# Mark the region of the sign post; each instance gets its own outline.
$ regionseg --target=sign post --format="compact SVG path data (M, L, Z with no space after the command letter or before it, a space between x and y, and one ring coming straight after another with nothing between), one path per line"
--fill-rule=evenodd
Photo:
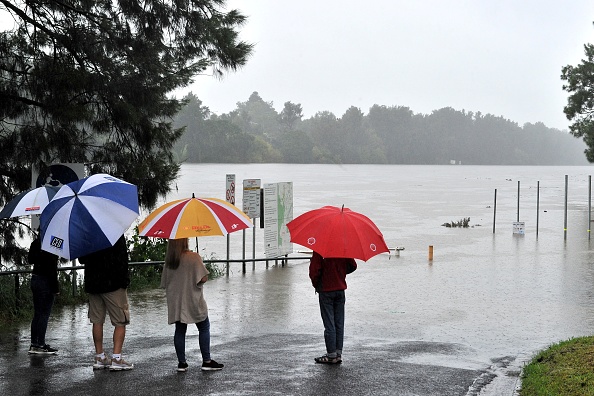
M235 205L235 174L226 174L226 201L234 205ZM227 234L227 260L226 271L227 277L229 274L229 269L230 249L230 236L231 235ZM245 251L245 246L244 249Z
M243 210L251 219L255 219L260 216L261 202L260 195L261 183L261 179L243 179L243 198L242 200ZM254 220L252 220L253 224L252 256L253 260L253 269L255 269L255 257L256 229Z
M290 241L290 235L286 225L289 221L293 219L293 187L292 182L283 182L279 183L268 183L264 185L264 216L265 220L264 229L265 251L266 257L277 258L292 252L292 245Z

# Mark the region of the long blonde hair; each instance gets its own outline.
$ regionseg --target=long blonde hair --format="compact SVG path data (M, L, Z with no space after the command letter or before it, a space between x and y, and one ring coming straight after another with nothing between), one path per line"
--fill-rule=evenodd
M180 261L181 256L184 251L189 249L189 243L187 237L182 239L169 239L168 242L167 249L165 257L165 264L168 268L172 269L176 269L179 267Z

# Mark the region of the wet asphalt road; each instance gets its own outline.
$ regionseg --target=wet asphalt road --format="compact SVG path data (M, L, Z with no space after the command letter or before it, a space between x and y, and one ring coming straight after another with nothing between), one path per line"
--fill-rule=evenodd
M314 364L313 358L322 346L314 336L302 334L273 334L259 337L244 337L216 346L216 359L227 366L220 372L201 372L199 359L189 360L189 372L177 373L175 357L168 347L172 337L136 337L127 343L127 349L133 352L129 359L135 363L134 370L123 372L111 372L107 370L92 370L90 365L92 354L79 355L75 350L62 349L57 356L28 356L26 350L3 342L1 355L2 365L0 393L6 395L96 395L116 394L153 395L176 394L243 395L455 395L480 394L478 382L490 380L485 370L474 370L427 364L414 364L401 361L401 357L427 353L453 356L460 352L455 345L414 342L388 344L375 342L363 343L350 348L351 357L345 356L343 364L330 366ZM514 382L510 379L500 394L512 395ZM196 347L188 349L189 355L200 356ZM188 345L197 344L197 336L189 336Z
M464 344L385 337L372 337L359 330L374 325L372 316L366 316L358 311L356 298L349 301L347 290L347 319L343 365L315 365L313 358L324 353L323 335L315 298L308 288L307 280L296 284L295 280L306 277L306 265L292 265L287 268L276 267L246 275L235 275L209 282L207 292L211 320L212 358L226 365L220 372L201 372L197 330L189 328L186 343L189 371L181 374L176 371L177 363L173 346L173 327L166 324L164 298L161 290L130 295L132 318L124 347L124 357L135 364L134 370L123 372L92 369L93 347L85 306L54 312L48 330L48 342L61 350L57 356L28 356L29 337L27 325L0 335L0 395L164 395L168 394L253 395L514 395L519 383L519 370L514 367L515 356L477 361L475 349ZM111 350L111 326L106 323L105 340L106 352ZM288 291L297 297L288 302L281 300L288 286L304 291ZM358 314L349 316L349 308Z

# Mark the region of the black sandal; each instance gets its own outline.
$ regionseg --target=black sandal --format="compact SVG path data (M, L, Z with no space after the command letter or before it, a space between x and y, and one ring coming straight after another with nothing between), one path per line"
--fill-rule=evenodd
M316 363L323 364L337 364L341 363L341 359L340 361L337 357L332 358L327 355L323 355L325 356L318 357L314 359Z

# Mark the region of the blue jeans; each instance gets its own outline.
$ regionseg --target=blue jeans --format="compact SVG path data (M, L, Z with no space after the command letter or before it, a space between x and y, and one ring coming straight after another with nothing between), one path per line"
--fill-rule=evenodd
M332 357L342 354L344 334L345 304L345 293L343 289L342 291L319 292L319 302L321 315L324 326L324 336L327 354Z
M199 345L203 361L210 361L210 324L208 316L204 321L196 323L199 333ZM187 324L177 321L175 325L174 344L177 356L179 362L186 362L185 349L185 335L186 337Z
M33 274L31 280L31 288L33 296L34 315L31 324L31 345L41 347L45 345L45 337L48 323L55 297L50 288L50 282L46 277Z

